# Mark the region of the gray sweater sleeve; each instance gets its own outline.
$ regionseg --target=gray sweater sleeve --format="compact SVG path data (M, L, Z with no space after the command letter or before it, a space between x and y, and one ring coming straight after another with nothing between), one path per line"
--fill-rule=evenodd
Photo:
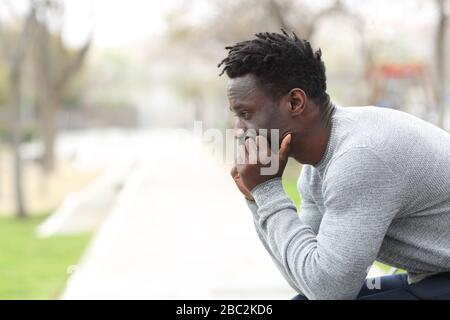
M302 223L310 226L313 230L315 234L317 234L321 223L322 218L322 214L316 204L311 194L310 186L307 179L307 172L309 168L305 166L303 166L298 182L298 188L301 198L301 203L299 216Z
M258 236L260 240L272 259L276 266L279 270L290 286L297 292L301 292L299 288L296 286L295 282L286 271L283 264L281 262L272 252L267 243L267 239L264 236L257 221L258 221L258 216L257 212L258 208L254 201L250 201L246 199L247 204L249 208L253 215L253 219L255 228Z
M302 201L301 200L300 221L304 224L309 225L317 235L322 216L312 198L306 178L305 166L302 170L298 183L298 188L300 192ZM277 267L290 286L299 293L302 293L294 281L286 271L284 266L278 258L273 254L261 229L258 223L259 219L258 212L257 214L258 207L254 201L246 200L247 205L252 213L255 228L258 236L263 245Z
M304 295L311 299L354 299L362 286L368 270L376 257L387 229L398 209L400 201L399 179L385 163L368 148L354 148L340 155L330 162L328 172L324 178L323 191L326 209L317 235L311 226L299 220L294 205L284 192L280 178L274 178L255 187L252 192L258 207L256 221L272 253L283 266L286 273Z

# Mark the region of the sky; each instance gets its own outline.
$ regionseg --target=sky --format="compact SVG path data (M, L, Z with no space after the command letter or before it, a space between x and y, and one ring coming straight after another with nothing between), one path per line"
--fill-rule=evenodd
M163 35L166 28L166 18L169 12L175 9L183 8L189 6L189 13L195 18L200 18L208 9L207 1L199 0L65 0L67 10L67 16L66 37L70 43L76 44L83 41L92 25L93 21L95 26L94 37L95 44L100 47L117 47L144 42L149 42L153 38Z
M94 44L101 47L115 47L122 46L141 41L147 41L153 37L163 34L165 27L165 20L168 12L182 5L188 0L133 0L63 0L66 6L64 28L64 36L70 45L77 46L84 42L93 28ZM15 15L20 16L25 14L28 9L29 0L0 0L0 15L4 20L13 19Z
M73 43L82 42L92 24L92 16L95 21L94 41L99 47L122 46L149 40L164 33L166 15L172 10L189 5L189 11L194 19L199 19L203 15L208 13L208 3L212 1L202 0L66 0L68 16L67 37L69 41ZM429 25L435 16L435 11L429 0L412 1L408 0L374 0L376 1L347 0L346 2L351 9L359 13L369 21L368 25L372 32L380 32L389 33L389 29L395 33L391 28L402 27L413 28L420 28L422 24ZM326 5L331 0L303 0L317 6ZM420 19L415 18L420 12Z
M200 20L202 16L207 15L212 0L64 0L66 7L66 17L64 29L64 36L70 45L77 46L83 43L89 35L90 30L94 30L93 36L95 45L99 47L121 47L141 43L147 43L164 34L167 14L173 10L188 7L192 19ZM431 4L435 1L425 0L414 1L408 0L373 0L369 1L353 0L345 0L351 9L363 15L368 21L373 33L380 32L388 33L397 27L418 27L422 24L429 25L435 18L434 8ZM28 0L0 0L2 4L8 3L18 12L25 12ZM316 6L325 6L332 0L302 0ZM0 15L5 15L5 4L0 11ZM415 18L420 14L420 19Z
M164 20L166 15L169 10L176 6L178 1L154 1L132 0L66 0L67 12L67 24L65 30L65 35L68 41L74 45L84 40L90 29L94 24L94 41L97 46L104 47L117 47L148 40L164 32Z

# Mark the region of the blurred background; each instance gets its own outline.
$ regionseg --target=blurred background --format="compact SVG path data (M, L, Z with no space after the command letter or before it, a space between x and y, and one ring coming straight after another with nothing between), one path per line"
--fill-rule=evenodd
M446 130L450 129L450 83L449 78L450 0L236 0L232 1L180 0L154 1L132 0L34 0L0 0L0 299L95 299L99 298L190 299L289 299L294 295L261 245L254 229L251 214L228 174L231 165L222 154L223 146L216 138L233 124L226 97L226 77L218 77L217 65L226 55L225 46L251 38L256 32L290 30L321 48L327 68L328 91L335 103L345 106L372 105L409 112ZM295 187L301 165L290 162L283 179L286 190L298 206L301 200ZM390 267L376 263L369 274L376 275L391 272Z

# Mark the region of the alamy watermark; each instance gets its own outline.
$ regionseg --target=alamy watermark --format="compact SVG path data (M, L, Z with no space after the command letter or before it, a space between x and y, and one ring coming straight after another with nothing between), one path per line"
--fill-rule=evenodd
M215 157L228 164L259 164L261 167L260 171L262 175L274 175L278 172L280 165L279 157L280 141L280 134L278 129L249 129L245 130L239 129L230 129L204 128L202 121L194 121L194 124L192 133L196 144L202 149L206 146L209 153L213 154ZM177 129L181 133L187 133L187 129Z

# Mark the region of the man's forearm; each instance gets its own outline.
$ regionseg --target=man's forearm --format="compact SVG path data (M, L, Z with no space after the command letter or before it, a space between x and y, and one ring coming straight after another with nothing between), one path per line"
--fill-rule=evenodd
M268 244L267 240L264 236L258 223L259 217L257 213L258 208L255 202L250 200L246 199L247 204L253 216L254 224L257 234L263 245L277 267L290 286L298 293L302 293L291 277L287 273L284 266L281 262L272 252Z
M281 179L272 179L252 190L253 195L258 206L258 223L262 234L276 259L282 263L286 272L303 294L310 299L355 299L364 281L368 268L374 260L381 241L383 232L378 232L379 227L374 220L368 221L367 216L363 208L344 208L339 211L332 211L322 223L319 234L315 234L314 230L299 219L295 206L285 193L281 183ZM348 224L347 220L354 221L354 224Z

